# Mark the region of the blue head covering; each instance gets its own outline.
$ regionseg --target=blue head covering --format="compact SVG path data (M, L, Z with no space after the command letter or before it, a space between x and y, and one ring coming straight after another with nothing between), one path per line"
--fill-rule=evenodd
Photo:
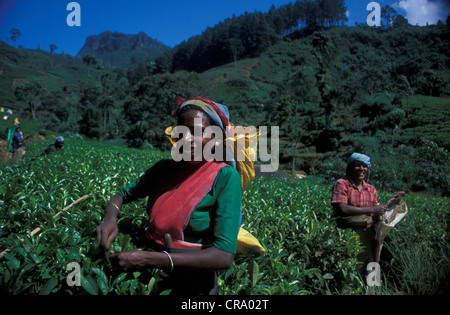
M347 165L348 165L355 161L359 161L365 164L370 168L371 164L370 163L370 157L366 155L359 153L355 152L351 154L347 161Z

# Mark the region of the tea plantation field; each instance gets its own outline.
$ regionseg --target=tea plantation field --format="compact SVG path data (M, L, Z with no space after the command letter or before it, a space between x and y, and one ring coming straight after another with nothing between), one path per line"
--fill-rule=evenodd
M139 150L93 142L67 139L65 149L48 157L38 157L47 144L42 142L27 147L27 157L19 165L3 165L0 169L0 250L3 256L0 260L0 294L58 294L67 295L90 294L116 295L165 294L170 292L158 292L155 283L156 270L145 272L122 272L109 264L107 255L98 252L94 245L93 229L101 223L106 202L118 190L137 177L158 160L171 157L168 153L148 150ZM266 249L266 255L237 257L231 269L219 272L219 288L221 294L299 295L304 294L338 294L345 284L351 294L367 294L366 280L358 276L356 256L361 250L357 235L351 231L337 229L331 219L331 184L318 184L311 180L297 180L257 177L245 192L243 202L243 227L255 235ZM450 199L407 195L408 214L388 236L382 258L382 285L374 289L377 294L437 294L448 293L450 248L449 235ZM138 236L146 227L145 199L125 206L119 220L120 233L112 248L117 251L140 247ZM393 192L380 192L380 203L386 202ZM74 274L79 266L80 282ZM40 232L31 234L39 226Z

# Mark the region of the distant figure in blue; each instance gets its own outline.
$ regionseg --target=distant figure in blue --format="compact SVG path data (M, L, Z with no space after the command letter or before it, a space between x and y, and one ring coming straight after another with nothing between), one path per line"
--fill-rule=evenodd
M59 150L64 146L64 139L62 136L58 136L60 137L57 137L55 142L51 144L45 149L41 155L50 155L50 154Z
M20 159L24 156L25 152L25 142L21 128L19 124L17 124L15 130L12 140L13 152L13 159L14 163L18 163Z

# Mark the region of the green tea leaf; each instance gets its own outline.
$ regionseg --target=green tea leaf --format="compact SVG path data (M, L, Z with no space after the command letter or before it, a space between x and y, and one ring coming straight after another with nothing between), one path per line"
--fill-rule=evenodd
M20 265L20 261L14 256L14 254L7 253L6 252L5 257L9 262L13 269L19 269Z
M103 295L107 295L109 291L108 280L108 278L105 273L101 269L96 267L92 267L91 269L97 276L97 282L101 292L102 292Z
M97 283L95 279L89 274L85 276L83 272L81 274L80 281L81 285L89 294L94 295L98 295L99 291L98 293L99 288Z
M253 258L251 265L250 263L250 274L252 286L252 288L254 288L258 280L259 268L259 266Z
M334 277L331 273L327 273L323 275L322 278L326 280L330 280L334 279Z
M147 294L148 296L151 292L156 282L156 278L154 277L152 277L149 282L147 286Z
M129 244L131 238L130 235L126 234L124 235L123 235L120 241L121 252L122 251L124 252L127 251Z
M49 295L54 288L58 285L58 279L54 278L52 278L45 282L45 283L41 288L39 291L39 295Z

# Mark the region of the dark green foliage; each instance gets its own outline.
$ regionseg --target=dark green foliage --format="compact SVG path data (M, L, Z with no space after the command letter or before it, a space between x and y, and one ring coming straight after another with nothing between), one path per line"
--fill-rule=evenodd
M47 157L33 158L41 153L46 144L42 142L27 147L29 157L19 164L0 168L0 250L11 249L0 261L0 292L5 295L46 294L71 295L99 294L104 295L142 295L164 293L156 290L155 278L160 270L125 272L110 265L107 255L96 247L93 230L103 220L104 210L109 197L141 174L160 159L170 158L170 154L103 144L96 142L67 139L63 150ZM257 176L243 195L243 227L256 236L266 250L265 255L244 257L236 256L231 269L219 271L219 294L295 295L312 294L338 294L345 283L353 294L366 294L365 279L358 277L356 255L362 250L355 231L337 229L331 215L331 186L311 176L304 180L269 178ZM448 218L450 206L448 198L423 197L409 194L404 198L409 207L409 213L391 232L385 240L381 264L382 286L374 288L378 294L448 294L449 254ZM142 199L124 206L118 222L119 234L111 248L115 252L142 248L138 236L147 226L146 200ZM418 152L428 159L440 164L449 154L432 147L429 152ZM68 268L70 263L78 263L81 273L80 286L71 286L66 283L74 269ZM92 195L65 211L57 219L52 217L75 200L88 194ZM379 188L379 201L384 204L393 195ZM43 228L41 233L28 237L29 232L41 224ZM375 160L374 170L379 167L379 160ZM340 162L336 166L346 166Z
M0 43L0 100L5 108L11 107L20 118L25 136L50 129L68 136L67 149L49 159L32 159L41 153L46 144L27 147L27 157L19 164L0 168L0 247L12 249L0 263L0 292L4 294L147 294L155 288L154 274L120 273L110 269L106 261L91 249L92 231L100 221L107 197L141 174L153 162L169 155L147 150L137 150L69 139L82 135L100 140L121 141L132 147L170 149L163 128L176 123L169 115L176 105L177 97L205 96L228 106L234 125L280 126L282 169L306 171L307 181L256 178L244 195L244 227L256 235L267 250L267 256L237 257L232 269L219 273L220 292L226 294L326 294L338 292L345 280L354 276L355 256L360 249L355 233L334 228L330 212L331 182L344 175L347 155L355 151L368 154L372 159L369 182L379 190L379 203L386 203L393 191L406 190L410 212L385 241L388 258L383 264L387 283L380 289L381 293L416 294L440 294L449 289L448 198L415 197L413 193L450 196L450 141L448 84L449 80L449 23L423 27L412 26L388 6L383 9L384 27L338 27L345 19L344 1L303 0L277 8L273 6L267 14L256 12L229 19L170 50L153 63L139 50L128 59L132 67L112 71L99 56L86 56L84 61L56 53L19 49ZM115 251L138 247L132 238L145 223L145 202L128 207L119 223L122 232L114 244ZM65 283L67 262L82 263L82 287L68 287ZM96 194L56 221L51 216L73 200L91 192ZM27 231L45 222L46 230L40 236L26 238ZM0 123L2 132L11 129L14 116ZM355 282L351 293L364 293L364 285Z
M367 96L359 107L360 117L367 118L367 126L365 130L371 133L369 134L375 135L378 131L382 130L390 133L393 129L397 129L400 123L405 117L405 111L401 108L403 107L401 101L396 94L382 93L384 94L378 94L372 97Z
M440 165L442 170L430 168L431 174L427 176L417 168L418 161L424 160L420 157L420 150L430 146L429 141L435 144L437 150L448 150L448 124L444 123L449 102L446 98L427 98L414 94L441 95L448 84L443 84L443 78L448 78L448 57L441 53L448 42L442 37L449 32L444 26L421 28L409 26L405 29L394 28L382 29L373 29L365 27L349 28L335 28L326 31L325 36L313 36L315 47L308 43L312 37L300 38L288 44L282 43L275 45L262 55L259 64L255 67L254 78L276 81L281 79L285 82L282 89L271 96L274 100L289 93L286 82L288 75L296 66L305 67L314 64L310 56L316 54L315 72L317 80L314 84L319 92L319 98L310 98L312 109L300 111L302 134L297 164L308 173L335 179L343 174L344 168L336 169L333 160L345 160L350 153L356 151L368 154L377 162L372 178L378 187L390 190L425 190L429 192L447 195L447 179L444 175L449 165L448 161L442 159L441 164L429 161L434 165ZM336 60L326 58L327 66L321 61L326 45L332 45ZM267 121L272 121L275 113L267 112ZM326 91L337 91L332 99L327 96ZM290 168L286 159L282 159L285 170ZM282 134L286 140L293 141L287 134ZM414 153L408 152L403 147L411 147ZM432 60L423 57L425 51ZM273 77L260 75L274 73ZM296 85L299 92L302 85ZM319 111L320 104L325 111ZM428 43L439 45L430 47ZM403 59L405 53L409 58Z
M422 190L445 194L445 176L438 175L442 182L424 185L420 179L423 175L414 170L418 152L432 142L438 150L449 150L448 97L449 70L449 27L443 24L421 27L409 25L388 7L383 8L384 27L372 28L362 25L355 27L340 26L345 14L343 1L309 1L305 0L270 9L268 13L255 12L228 19L162 55L156 62L137 62L132 68L111 70L102 60L85 54L85 61L57 54L19 49L1 44L0 69L4 71L0 76L1 98L25 121L34 117L37 130L48 129L64 134L126 143L134 147L169 148L163 130L175 122L168 116L175 107L177 97L204 96L228 106L234 125L279 126L281 134L281 160L283 169L300 169L309 174L335 178L342 169L327 170L327 165L335 165L332 160L343 160L353 151L363 151L380 162L379 173L372 178L382 187L389 189ZM33 84L37 81L41 88L34 98L22 88ZM389 163L394 154L402 164ZM17 89L16 97L10 87ZM412 153L403 148L412 148Z
M390 267L390 275L396 278L395 283L397 288L405 294L426 295L439 295L448 294L449 288L450 267L447 262L450 254L450 248L448 240L449 222L449 198L434 199L434 202L427 198L412 195L407 197L407 203L409 207L409 212L405 222L400 222L402 228L393 230L386 240L386 251L391 254Z
M123 110L123 114L128 126L125 134L125 138L129 146L141 148L144 146L163 148L169 148L163 132L165 128L174 124L174 120L169 117L172 110L176 109L176 101L178 97L189 98L200 92L200 77L196 74L183 73L181 72L174 75L165 74L146 77L139 82L125 100Z
M110 196L129 182L140 176L145 169L160 159L171 156L153 151L143 151L85 141L66 139L65 148L50 156L38 157L47 144L43 142L27 147L27 158L20 164L0 168L0 206L2 210L0 214L0 250L11 249L0 261L0 293L5 294L64 294L143 294L144 285L135 284L140 274L129 274L114 270L110 265L104 253L96 249L93 236L94 229L102 220L104 206ZM119 221L120 230L124 232L119 236L112 249L118 251L136 247L130 242L127 233L133 232L127 227L127 220L132 219L128 225L145 228L137 223L144 218L145 206L136 204L128 209L133 215L124 217L124 222ZM74 262L81 265L81 286L68 286L66 279L72 270L67 265ZM92 193L92 195L54 218L52 217L73 201ZM31 230L42 225L45 229L34 236L27 236ZM145 295L150 292L151 287L146 287Z
M202 34L185 41L156 60L155 70L159 72L183 70L202 72L211 68L244 58L249 58L257 56L275 43L279 37L286 36L302 25L310 28L327 27L339 24L348 19L345 15L346 10L343 0L323 0L313 1L305 0L285 5L277 9L273 6L268 13L255 12L228 19L212 28L208 28Z
M432 141L441 147L450 150L450 140L448 136L450 131L450 127L448 123L448 118L450 114L449 98L440 98L421 96L411 96L406 98L404 108L407 117L402 122L403 126L396 136L399 142L411 143L411 141L415 141L419 138L424 138Z

